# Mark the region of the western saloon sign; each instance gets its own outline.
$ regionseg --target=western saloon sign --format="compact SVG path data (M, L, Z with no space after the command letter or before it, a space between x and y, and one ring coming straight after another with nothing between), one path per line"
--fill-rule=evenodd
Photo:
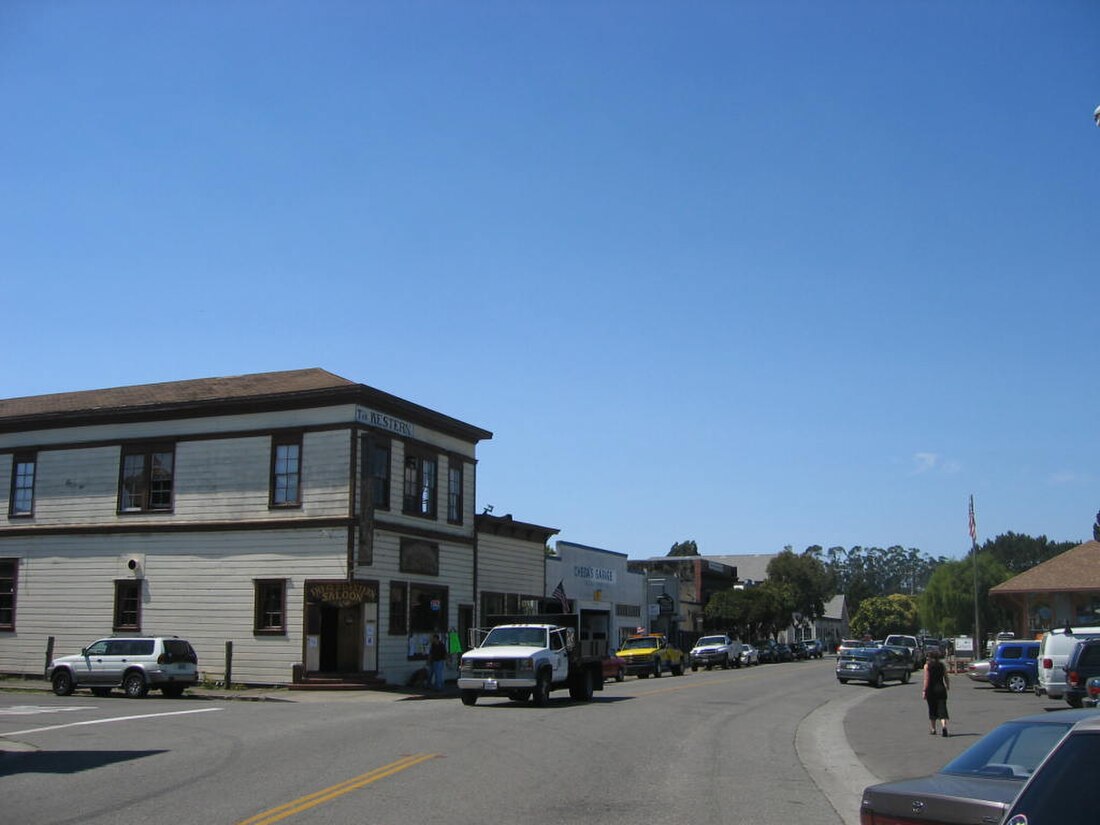
M351 581L339 582L314 582L306 584L306 594L308 601L324 603L341 607L348 607L366 602L374 603L378 601L377 585L373 582Z

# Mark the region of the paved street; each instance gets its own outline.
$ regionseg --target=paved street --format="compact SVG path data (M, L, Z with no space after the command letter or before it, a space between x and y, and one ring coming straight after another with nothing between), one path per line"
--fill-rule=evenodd
M199 692L182 700L67 697L0 684L0 788L7 821L23 823L138 823L186 812L185 819L222 823L386 823L499 819L502 812L527 823L743 822L764 825L856 825L859 792L866 783L933 771L1002 720L1056 705L1027 695L1010 695L957 677L952 694L953 738L929 737L918 682L879 689L835 682L832 658L813 661L610 684L590 705L572 703L561 691L544 710L492 699L467 709L453 698L431 700L391 693L309 693L281 691Z

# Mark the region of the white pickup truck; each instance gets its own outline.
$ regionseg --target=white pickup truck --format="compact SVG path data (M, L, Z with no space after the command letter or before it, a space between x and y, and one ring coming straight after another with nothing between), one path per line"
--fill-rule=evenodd
M733 667L740 668L743 645L740 641L734 640L727 635L711 635L702 637L697 640L690 653L690 662L692 670L696 671L701 665L709 670L716 665L726 669Z
M573 700L590 701L593 691L603 689L602 660L606 654L606 640L583 641L577 638L579 616L564 614L551 616L532 616L525 622L503 622L490 628L473 630L473 648L461 656L458 684L463 705L472 706L482 696L504 696L515 701L530 701L537 707L545 706L552 690L568 687Z

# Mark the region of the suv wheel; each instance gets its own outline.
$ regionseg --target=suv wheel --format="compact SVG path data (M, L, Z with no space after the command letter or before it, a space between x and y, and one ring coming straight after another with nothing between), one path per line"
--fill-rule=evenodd
M1009 675L1006 681L1006 686L1012 693L1024 693L1027 689L1029 685L1028 678L1023 673L1014 673Z
M148 687L142 674L138 672L134 671L129 673L124 677L122 685L125 695L129 698L139 699L145 697L148 691Z
M52 688L54 693L59 696L67 696L73 693L75 685L72 675L67 669L60 669L53 674L52 681Z

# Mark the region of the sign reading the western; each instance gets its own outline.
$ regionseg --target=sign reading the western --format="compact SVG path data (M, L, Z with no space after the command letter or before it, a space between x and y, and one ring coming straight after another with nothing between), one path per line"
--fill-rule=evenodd
M412 438L416 436L413 425L407 421L360 406L356 408L356 421L360 424L374 427L392 432L405 437Z

